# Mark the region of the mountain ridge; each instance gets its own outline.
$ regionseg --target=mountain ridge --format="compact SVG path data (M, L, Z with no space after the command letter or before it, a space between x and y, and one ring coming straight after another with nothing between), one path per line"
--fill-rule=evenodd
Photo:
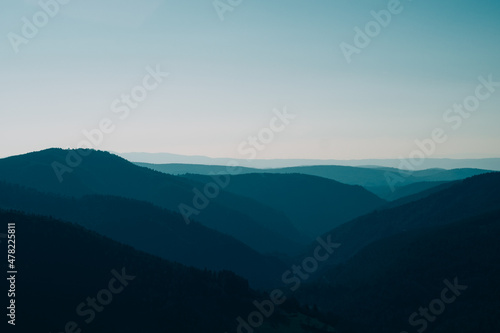
M79 166L75 167L71 173L66 174L63 182L59 182L51 166L54 161L63 163L68 153L75 150L50 149L0 160L0 180L26 186L40 191L79 197L92 194L113 195L149 202L160 207L178 212L180 204L192 205L195 196L194 189L203 188L202 184L195 184L193 181L140 167L108 152L94 151L86 151L89 155L83 158ZM210 200L208 205L196 216L196 220L206 226L221 232L227 233L262 253L280 252L284 253L295 252L300 244L267 228L265 224L279 223L292 225L282 214L263 204L222 191L220 195ZM240 212L238 208L243 209L245 213ZM259 220L263 216L268 220Z

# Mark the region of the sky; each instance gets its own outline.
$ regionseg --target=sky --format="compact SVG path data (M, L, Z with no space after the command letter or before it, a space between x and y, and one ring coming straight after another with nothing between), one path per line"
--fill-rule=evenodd
M106 0L3 0L0 4L0 158L53 147L71 148L86 147L118 152L166 152L175 154L238 158L380 159L407 157L420 150L428 157L468 158L500 157L500 85L493 83L500 81L500 4L497 0L471 1L394 0L388 1L316 0ZM472 111L459 113L452 106L468 102ZM134 93L127 105L123 97ZM92 142L83 132L94 133ZM479 88L481 98L474 97ZM482 82L492 81L487 88Z

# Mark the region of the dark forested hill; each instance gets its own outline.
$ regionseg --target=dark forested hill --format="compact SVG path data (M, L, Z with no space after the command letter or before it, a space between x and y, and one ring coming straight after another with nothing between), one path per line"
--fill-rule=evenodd
M305 231L312 239L323 233L352 219L370 212L386 203L386 202L360 186L347 185L325 178L299 174L246 174L232 176L226 190L233 193L252 198L277 209L285 213L299 230ZM202 182L211 182L210 176L196 175L186 175L186 177Z
M500 173L496 172L472 177L455 183L450 187L422 199L392 208L374 212L355 219L336 228L324 235L331 237L332 241L343 245L331 259L330 263L342 263L371 243L381 239L407 231L416 230L420 228L444 225L455 222L461 219L475 216L479 214L486 213L500 208Z
M330 311L342 318L340 327L354 328L354 332L438 332L442 333L469 332L500 332L500 288L498 284L500 274L500 209L461 221L442 226L425 228L404 233L375 242L363 249L347 262L331 268L315 283L305 286L296 293L302 301L317 305L321 310Z
M76 223L113 239L132 246L137 249L173 261L203 269L220 270L231 270L248 279L254 287L269 287L277 284L286 266L278 260L261 254L233 238L194 222L187 226L180 215L158 207L148 203L119 197L93 195L80 198L65 197L52 194L43 193L16 185L0 182L0 208L21 210L28 213L44 215Z
M16 223L16 263L17 277L15 286L16 318L15 331L20 332L114 332L173 332L177 333L198 332L237 332L237 319L257 310L253 301L265 301L270 296L250 290L246 280L228 271L217 272L204 271L169 262L133 249L75 225L47 218L0 210L0 224L2 232L7 230L7 223ZM285 307L276 308L273 316L267 319L264 326L282 326L289 331L308 332L298 323L292 320L292 313L298 313L312 321L293 301ZM0 246L3 252L8 247L3 237ZM318 328L315 332L327 332Z
M292 223L282 214L260 203L219 190L209 189L209 197L206 197L203 185L181 177L172 176L137 166L117 156L102 151L49 149L40 152L0 159L0 180L33 188L39 191L79 197L94 194L119 196L148 202L170 210L179 212L179 205L198 211L188 217L211 228L230 235L261 252L275 252L292 253L298 249L303 238L293 227ZM285 226L289 234L284 235L274 231L276 225ZM63 181L59 181L53 166L57 166L57 170L67 170L61 176ZM206 198L201 198L200 191Z

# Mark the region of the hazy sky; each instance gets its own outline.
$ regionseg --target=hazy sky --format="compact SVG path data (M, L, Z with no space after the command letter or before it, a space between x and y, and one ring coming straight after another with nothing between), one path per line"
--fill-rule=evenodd
M402 0L396 14L379 31L373 30L370 44L354 53L349 64L340 46L343 42L355 46L355 26L365 30L365 25L375 19L370 12L387 9L389 1L317 0L242 0L221 0L222 5L235 4L231 11L217 12L211 0L73 0L57 8L47 5L54 17L41 13L39 1L1 0L0 5L0 137L2 141L0 157L53 147L76 147L85 137L81 131L97 128L102 119L109 118L115 126L95 148L121 152L141 151L243 158L237 147L269 125L274 116L273 109L286 110L296 117L258 152L257 158L318 158L331 159L392 158L406 156L416 149L414 141L429 138L434 128L442 128L448 139L438 145L432 157L500 157L500 85L465 119L457 120L458 113L448 114L448 122L442 118L450 107L475 94L481 76L500 82L500 1ZM159 85L148 79L149 86L156 85L127 117L115 109L125 104L111 104L142 84L149 68L170 73ZM30 31L22 17L32 24L38 22L38 32ZM56 0L41 0L48 4Z

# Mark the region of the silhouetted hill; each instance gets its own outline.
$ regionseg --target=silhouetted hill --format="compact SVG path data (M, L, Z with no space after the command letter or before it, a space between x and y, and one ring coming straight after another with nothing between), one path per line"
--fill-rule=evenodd
M258 293L250 289L246 280L228 271L218 272L204 271L169 262L133 249L75 225L47 218L0 210L0 230L7 230L7 223L16 223L16 268L18 272L16 283L16 332L77 332L79 328L84 332L104 333L111 332L174 332L178 333L197 332L236 332L237 323L236 318L257 310L251 302L269 299L268 295ZM284 306L276 308L274 315L266 320L266 325L287 325L290 331L305 332L298 323L291 320L293 312L303 313L296 303L288 303ZM0 244L5 249L5 242Z
M414 171L410 174L395 168L383 167L373 167L361 166L357 167L336 165L322 165L291 167L271 169L260 169L240 167L236 169L236 172L224 166L204 165L174 164L150 164L138 163L152 169L169 174L181 174L192 173L205 175L223 173L241 174L256 173L303 174L321 177L337 181L345 184L362 186L384 199L389 200L393 200L412 193L404 193L398 195L398 190L414 183L435 182L454 181L489 172L489 170L465 168L448 170L442 169L430 169ZM414 193L418 192L418 188L414 188Z
M431 227L449 224L459 220L495 210L500 207L500 173L488 173L456 182L450 187L422 199L392 208L374 212L357 218L338 227L327 233L334 243L341 243L342 245L328 263L333 264L344 262L368 245L378 240L408 231L415 230L426 227Z
M203 226L196 222L186 225L180 215L145 202L117 197L92 195L79 198L64 197L50 194L43 194L34 190L0 182L0 208L20 210L29 213L49 216L78 224L117 241L130 245L139 250L173 261L203 269L218 270L231 270L251 281L253 287L269 287L278 284L286 266L277 259L262 255L244 244L229 236Z
M342 317L342 326L355 328L355 332L413 332L417 331L440 332L500 332L500 288L498 284L500 274L500 210L487 213L444 226L430 227L403 233L372 243L343 264L332 268L324 274L320 280L310 285L305 286L298 291L299 299L317 305L320 309L330 311ZM447 280L452 284L465 285L467 290L452 291L443 280ZM430 308L428 320L425 320L425 314L419 309ZM409 323L409 318L414 312L413 321ZM465 183L464 187L473 186Z
M235 174L258 173L261 169L242 167L233 168L229 167L220 165L211 165L189 164L178 164L174 163L170 164L158 164L135 162L134 164L139 165L137 166L145 167L161 172L174 175L195 174L205 175L216 174Z
M252 198L285 213L298 229L308 234L312 239L333 228L356 217L370 212L387 202L359 186L347 185L329 179L301 174L248 174L231 176L229 185L225 187L227 191L240 195ZM195 175L186 175L186 177L202 182L210 182L211 178L207 176Z
M53 162L65 164L68 154L76 154L75 150L50 149L0 160L0 180L26 186L40 191L78 197L95 194L119 196L148 202L173 211L179 211L179 205L184 204L195 209L195 188L204 193L203 185L184 178L169 175L137 166L119 157L106 152L86 150L82 151L89 156L83 157L80 163L63 176L63 182L59 181L52 167ZM272 230L275 225L288 225L291 234L298 234L287 217L255 201L221 191L219 195L203 202L198 215L193 214L190 218L211 228L230 235L261 252L277 252L290 253L300 248L297 242ZM197 205L202 200L197 199Z
M219 179L227 179L229 186L224 186L217 198L223 203L225 207L229 207L246 216L250 216L253 220L258 222L275 235L279 235L284 238L293 242L289 242L288 254L296 254L303 250L310 241L306 233L299 231L297 226L292 222L292 217L278 207L271 204L256 197L249 196L230 191L230 185L233 181L233 176L222 175ZM206 187L212 187L218 183L210 176L190 175L193 177L183 177L192 187L202 189ZM276 240L281 237L275 236ZM250 183L249 186L254 186Z
M451 170L437 169L431 169L415 171L408 175L406 174L401 175L399 169L389 168L348 167L342 166L313 166L309 167L296 167L271 170L272 172L287 173L300 173L318 176L338 181L347 184L362 186L376 194L384 199L392 195L393 191L390 185L391 181L395 189L399 187L419 182L436 181L450 181L462 179L476 175L489 172L488 170L470 169L455 169Z

